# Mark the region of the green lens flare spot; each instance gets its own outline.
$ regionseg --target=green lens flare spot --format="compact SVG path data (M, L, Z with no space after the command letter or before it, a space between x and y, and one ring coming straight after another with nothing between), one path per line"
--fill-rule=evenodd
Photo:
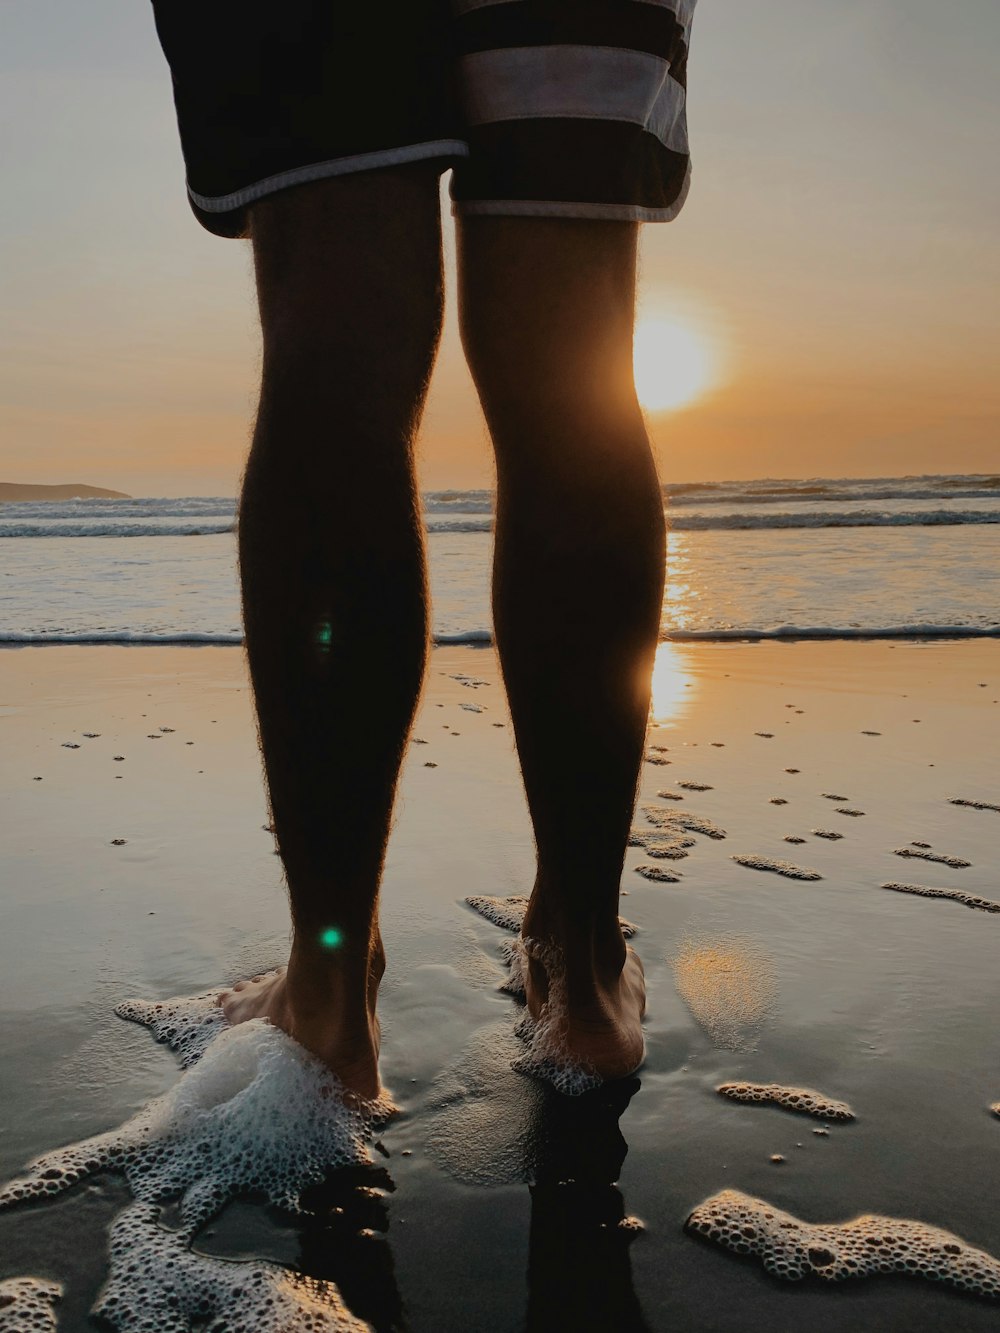
M344 938L343 933L339 928L334 927L330 927L323 930L319 936L319 943L324 947L330 949L337 949L342 943Z
M315 632L315 642L320 651L325 653L330 651L332 643L332 623L328 620L323 620L318 623Z

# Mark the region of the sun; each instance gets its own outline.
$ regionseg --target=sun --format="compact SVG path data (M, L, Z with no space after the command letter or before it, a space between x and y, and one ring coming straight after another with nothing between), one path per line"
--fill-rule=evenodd
M716 377L715 358L711 344L701 333L677 319L666 316L649 316L640 320L635 327L633 360L636 388L640 404L651 411L674 410L685 406L697 399L712 385Z

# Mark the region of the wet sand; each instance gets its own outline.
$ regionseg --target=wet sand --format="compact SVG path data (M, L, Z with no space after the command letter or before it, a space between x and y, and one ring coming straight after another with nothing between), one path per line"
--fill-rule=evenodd
M637 1081L593 1099L563 1099L512 1069L518 1003L502 991L505 932L466 905L467 896L521 896L531 884L531 841L495 659L489 649L437 648L407 764L385 882L384 1078L403 1113L381 1132L374 1164L335 1179L311 1223L241 1200L200 1231L194 1246L207 1275L218 1258L270 1260L337 1286L352 1314L378 1328L506 1330L553 1327L639 1329L987 1330L1000 1318L997 1306L915 1278L879 1275L832 1285L811 1277L792 1285L684 1227L693 1209L729 1189L828 1230L864 1212L926 1223L1000 1257L993 1179L1000 1142L1000 1080L998 863L1000 643L784 643L664 646L657 666L654 717L621 902L649 977L648 1060ZM111 1012L119 1000L195 994L283 961L288 921L267 822L242 655L237 649L52 647L0 651L1 783L4 813L0 938L0 1180L18 1175L33 1156L118 1126L180 1078L176 1057ZM31 1275L63 1284L59 1329L82 1331L108 1273L108 1233L130 1196L122 1178L105 1174L53 1199L0 1213L0 1279ZM852 1108L853 1121L823 1120L767 1099L738 1101L717 1091L731 1083L808 1090Z

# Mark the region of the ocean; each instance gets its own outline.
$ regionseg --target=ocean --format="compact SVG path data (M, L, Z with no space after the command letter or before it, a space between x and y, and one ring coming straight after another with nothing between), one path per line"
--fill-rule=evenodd
M962 637L1000 635L1000 475L749 481L671 484L662 487L669 531L663 639ZM235 500L226 496L0 504L0 643L235 643L241 639L234 528ZM435 641L454 644L487 642L490 637L489 585L494 499L488 490L449 490L424 493ZM377 497L365 497L377 522Z

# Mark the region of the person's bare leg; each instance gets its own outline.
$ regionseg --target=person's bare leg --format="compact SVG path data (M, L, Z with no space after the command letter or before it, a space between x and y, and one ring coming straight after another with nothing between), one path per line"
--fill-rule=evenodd
M439 337L442 295L437 171L424 164L337 178L273 196L253 206L251 226L263 336L263 379L258 416L239 507L239 547L246 643L275 834L287 878L294 931L288 968L238 985L220 998L231 1022L266 1015L326 1062L351 1091L368 1098L379 1093L376 997L385 962L377 920L378 891L397 777L422 680L427 632L422 524L412 465L412 446Z
M463 340L495 446L498 480L493 598L495 631L537 848L537 876L522 934L560 949L566 968L569 1052L609 1079L631 1072L642 1060L645 993L641 963L622 938L617 915L620 880L643 752L664 579L664 531L661 494L631 375L637 226L630 223L474 216L460 222L460 291ZM549 992L545 966L533 962L527 980L527 1007L537 1016Z

